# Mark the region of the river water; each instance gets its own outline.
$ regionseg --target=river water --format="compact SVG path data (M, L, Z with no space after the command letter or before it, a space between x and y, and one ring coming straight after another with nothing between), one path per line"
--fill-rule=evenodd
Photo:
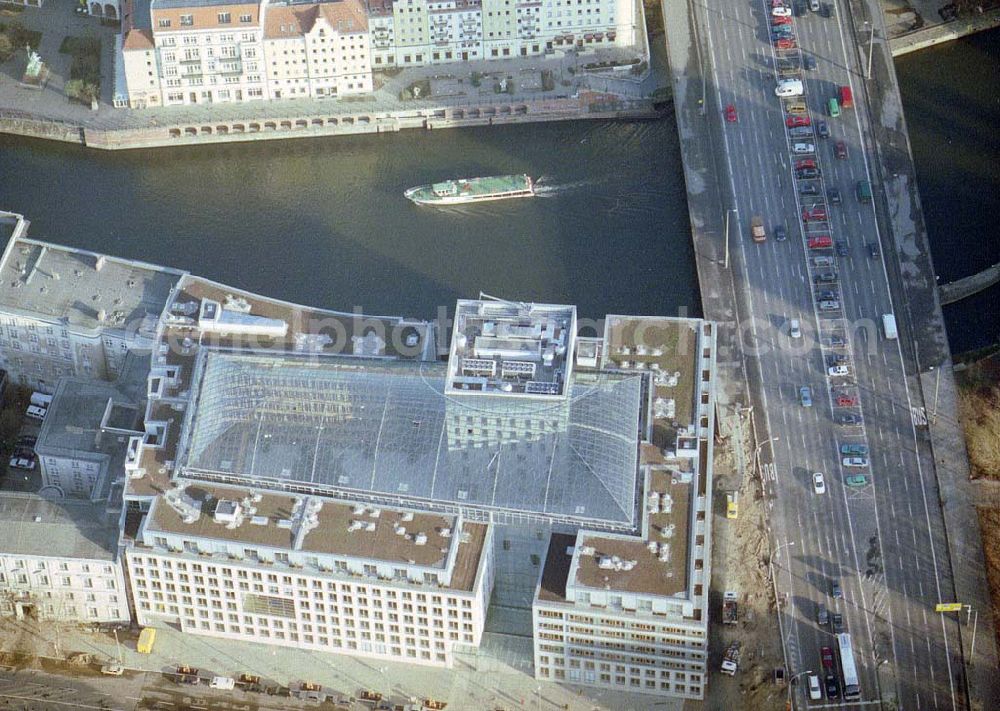
M480 292L532 301L577 304L582 318L617 313L699 315L700 308L674 117L634 122L578 122L251 143L113 153L8 137L0 139L0 208L28 215L34 237L185 269L229 284L292 301L338 309L431 318L458 298L476 298ZM523 172L541 179L541 198L443 209L416 207L402 196L407 187L448 178Z
M573 122L366 136L234 144L113 153L11 137L0 137L0 208L28 215L34 237L180 268L255 292L328 308L433 318L438 308L483 292L518 299L578 304L581 318L616 313L699 315L700 309L677 136L673 115L660 120L637 122ZM936 268L943 284L999 261L1000 166L1000 30L902 57L897 66ZM541 177L543 198L439 210L415 207L401 196L406 187L446 178L516 172ZM990 344L1000 333L1000 286L945 309L953 349L957 352Z

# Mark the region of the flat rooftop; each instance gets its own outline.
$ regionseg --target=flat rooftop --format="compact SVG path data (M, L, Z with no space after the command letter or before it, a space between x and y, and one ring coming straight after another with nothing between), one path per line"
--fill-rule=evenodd
M170 292L183 272L24 238L9 241L0 264L0 308L33 317L64 321L71 326L95 331L106 328L146 331L152 334Z
M482 395L557 397L566 395L571 379L572 351L576 336L576 312L574 306L567 306L486 300L458 300L450 350L446 392L457 395L471 393Z
M565 399L450 397L445 395L445 363L237 353L202 348L199 379L193 387L182 438L187 442L177 459L180 474L188 478L237 477L250 481L303 485L335 495L384 494L401 497L416 508L423 502L551 516L558 515L595 525L634 529L640 408L643 388L640 377L621 373L595 373L574 379Z
M692 424L694 416L699 341L698 336L701 320L695 319L609 315L606 320L605 333L604 367L653 374L653 405L654 415L652 443L661 449L671 450L675 449L678 430Z
M41 425L35 450L41 455L58 456L81 456L85 453L100 453L108 449L125 447L117 443L115 435L101 436L101 426L110 399L114 404L108 424L123 429L137 430L142 414L137 405L124 396L113 383L72 378L61 378L57 387L52 403ZM101 447L104 439L106 446Z
M103 503L96 505L80 500L49 500L37 495L5 492L0 497L0 539L4 540L3 554L112 561L116 556L118 531L117 520L109 522L105 516Z
M618 591L668 596L687 593L688 549L692 484L678 481L665 471L651 472L650 491L647 495L648 533L646 540L637 537L631 540L620 537L581 534L575 558L575 584L596 589L610 588ZM654 492L659 495L656 509L650 510L650 498ZM617 568L617 561L634 563L629 570ZM665 561L662 546L668 546ZM655 542L656 550L651 549Z
M183 489L197 511L197 518L188 524L181 513L163 495L155 499L144 527L146 534L173 533L200 539L234 542L246 547L257 546L422 566L444 569L452 546L458 546L455 575L451 587L471 590L470 572L461 567L470 568L473 581L481 557L486 531L485 524L463 523L459 532L457 516L411 512L392 508L361 506L356 503L314 498L309 500L317 503L315 527L309 528L296 548L300 508L306 504L306 497L252 491L247 488L216 486L194 481ZM234 503L240 504L240 524L228 526L228 519L216 520L215 513L220 501L231 508Z

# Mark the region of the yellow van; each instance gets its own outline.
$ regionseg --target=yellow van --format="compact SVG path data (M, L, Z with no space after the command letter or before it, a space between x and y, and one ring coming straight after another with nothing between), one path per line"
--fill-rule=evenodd
M800 101L792 101L786 103L785 108L786 112L790 114L805 114L808 110L804 102Z
M137 645L137 651L142 654L151 654L155 640L156 634L155 628L142 628Z

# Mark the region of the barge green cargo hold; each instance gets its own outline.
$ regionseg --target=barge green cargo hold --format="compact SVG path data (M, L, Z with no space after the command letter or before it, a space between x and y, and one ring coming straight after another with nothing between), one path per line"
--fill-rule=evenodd
M418 204L435 205L450 205L482 201L529 197L535 195L532 179L526 175L506 175L452 180L411 188L404 192L405 197Z

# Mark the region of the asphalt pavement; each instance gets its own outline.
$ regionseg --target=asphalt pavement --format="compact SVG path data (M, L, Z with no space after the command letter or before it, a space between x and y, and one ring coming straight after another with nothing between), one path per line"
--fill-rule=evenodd
M834 4L829 18L807 12L789 23L799 48L815 58L816 70L801 72L810 126L826 120L832 136L789 139L783 102L775 95L777 59L798 60L798 51L778 52L771 48L771 3L761 0L727 3L715 0L701 10L702 49L710 58L706 106L729 181L722 191L729 209L731 255L741 307L742 340L750 383L759 394L756 413L760 466L766 490L773 499L772 530L776 544L773 568L789 674L820 671L820 647L837 647L831 628L816 623L819 606L843 615L858 667L862 703L882 701L906 709L950 709L962 706L956 621L934 612L934 604L954 598L935 477L919 458L917 443L927 419L910 398L899 340L886 339L880 317L896 312L881 248L872 257L867 246L883 240L872 203L856 198L857 181L870 180L869 143L861 87L867 59ZM801 196L794 161L814 160L821 177L807 182L817 188L818 197ZM842 86L852 86L856 105L835 118L826 115L827 102ZM868 467L844 467L840 444L858 444L870 448ZM762 216L769 238L764 244L751 242L749 224L753 215ZM843 251L809 248L810 239L821 235L844 243ZM846 377L829 377L828 368L835 357L842 357L850 370ZM802 210L825 209L827 218L803 223ZM817 306L825 291L833 291L836 304L824 311ZM867 477L864 486L847 486L845 477L859 473ZM823 473L826 493L814 493L813 474ZM802 338L788 337L791 319L802 323ZM811 388L812 407L801 406L800 388ZM792 154L795 142L813 144L812 152ZM836 273L835 282L816 284L818 274ZM840 204L825 199L830 188L840 190ZM788 241L774 240L776 226L786 228ZM858 419L855 426L837 424L845 414ZM847 157L837 159L834 146L843 141ZM796 698L800 708L809 703L800 685ZM843 598L831 595L834 582L842 587ZM726 120L728 106L734 107L737 121Z

